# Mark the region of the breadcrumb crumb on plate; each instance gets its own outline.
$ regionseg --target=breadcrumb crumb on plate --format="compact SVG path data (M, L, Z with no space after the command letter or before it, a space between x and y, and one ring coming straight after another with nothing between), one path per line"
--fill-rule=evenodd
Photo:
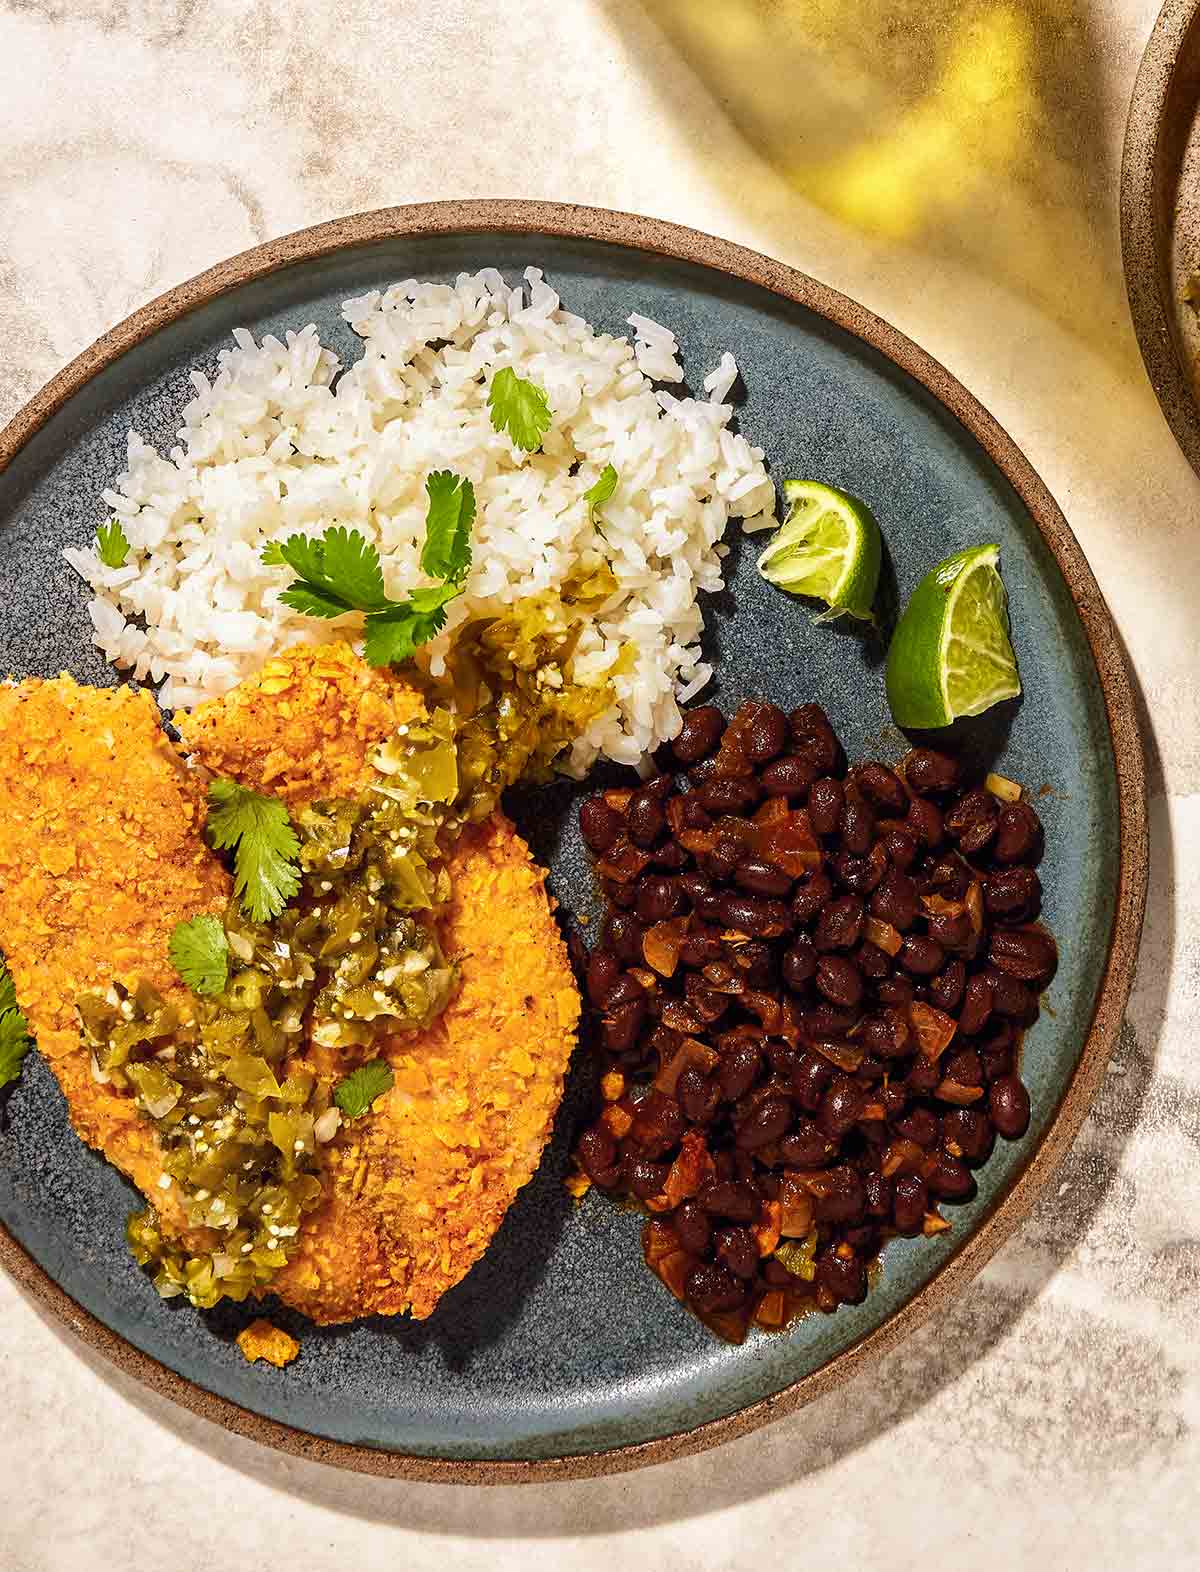
M264 1318L257 1318L240 1332L234 1341L248 1362L262 1360L281 1369L297 1357L300 1351L299 1341Z

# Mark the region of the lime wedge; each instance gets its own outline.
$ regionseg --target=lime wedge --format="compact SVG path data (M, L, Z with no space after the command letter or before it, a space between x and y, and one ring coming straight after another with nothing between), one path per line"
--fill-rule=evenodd
M881 543L879 528L868 507L857 498L815 481L785 480L782 487L791 506L786 519L758 560L758 569L768 581L786 590L822 600L828 609L819 620L845 615L870 621L880 571Z
M1021 691L1016 659L1010 642L1006 592L997 567L999 547L991 544L966 549L944 560L921 580L898 623L888 653L886 679L888 702L897 725L921 729L947 726L958 717L976 715Z

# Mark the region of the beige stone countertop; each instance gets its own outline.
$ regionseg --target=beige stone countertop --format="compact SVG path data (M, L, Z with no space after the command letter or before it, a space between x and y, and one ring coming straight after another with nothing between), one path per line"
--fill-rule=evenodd
M7 1572L392 1568L794 1568L1179 1569L1200 1564L1200 1337L1200 1067L1200 703L1195 619L1200 570L1200 485L1175 447L1142 371L1122 291L1117 220L1120 150L1127 103L1158 0L526 0L518 6L442 0L9 0L0 7L0 416L5 418L67 359L153 294L253 242L347 212L416 199L498 195L561 199L643 212L693 225L778 256L853 296L904 330L958 375L1012 433L1058 498L1095 570L1130 654L1149 720L1152 871L1145 939L1126 1029L1100 1098L1047 1201L947 1315L840 1390L768 1429L709 1454L632 1475L575 1484L479 1491L363 1478L271 1453L173 1408L99 1362L0 1277L0 1566Z

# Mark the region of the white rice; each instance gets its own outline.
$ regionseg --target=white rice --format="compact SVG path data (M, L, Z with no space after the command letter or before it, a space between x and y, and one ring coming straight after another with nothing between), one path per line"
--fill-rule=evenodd
M261 563L262 546L296 531L318 534L333 521L359 530L380 549L389 595L400 597L419 584L429 471L446 467L472 479L477 501L472 563L464 594L450 605L447 628L423 653L436 674L457 625L563 583L573 571L606 561L620 587L587 623L563 675L585 685L603 682L627 642L638 651L633 669L612 679L617 701L574 746L568 767L582 774L600 754L632 764L679 730L679 705L699 693L712 676L700 653L701 593L722 587L723 533L731 516L756 529L774 522L775 496L758 448L728 429L737 364L728 352L705 382L707 399L678 398L651 383L683 380L673 333L634 313L635 347L565 311L537 268L528 268L525 288L510 289L495 269L460 276L453 286L408 281L345 303L343 315L364 341L364 355L331 386L342 367L311 327L259 343L239 329L213 383L194 371L195 398L183 409L179 444L166 458L131 431L126 469L103 496L133 546L125 568L107 569L90 547L64 553L95 593L89 604L95 642L112 662L158 684L163 708L187 707L227 690L291 642L353 635L355 618L329 623L303 617L278 602L293 574ZM546 390L554 417L540 452L525 454L492 427L486 402L493 372L507 365ZM610 462L620 480L594 527L582 496Z

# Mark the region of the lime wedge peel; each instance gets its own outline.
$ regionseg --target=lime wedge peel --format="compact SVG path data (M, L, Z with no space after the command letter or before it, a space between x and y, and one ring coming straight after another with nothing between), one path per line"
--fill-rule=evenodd
M791 505L787 517L757 561L759 572L770 582L786 590L823 601L827 609L817 619L822 621L845 615L866 621L873 620L872 608L879 577L882 549L879 527L866 504L844 492L815 481L784 480L783 491Z
M920 729L944 727L960 717L977 715L997 703L1021 694L1016 658L1009 637L1007 595L998 570L999 546L989 544L966 549L942 561L919 583L898 624L889 649L887 665L887 695L897 725Z

